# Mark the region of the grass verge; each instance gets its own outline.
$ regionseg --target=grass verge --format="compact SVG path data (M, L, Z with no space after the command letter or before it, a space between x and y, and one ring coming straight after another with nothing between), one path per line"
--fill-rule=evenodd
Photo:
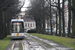
M1 40L0 41L0 50L5 50L6 48L9 44L11 40L10 35L7 36L7 37Z
M73 48L75 50L75 39L63 37L55 36L42 34L34 33L29 33L32 35L38 36L38 37L50 40L52 40L59 43L60 44L61 44L70 48Z

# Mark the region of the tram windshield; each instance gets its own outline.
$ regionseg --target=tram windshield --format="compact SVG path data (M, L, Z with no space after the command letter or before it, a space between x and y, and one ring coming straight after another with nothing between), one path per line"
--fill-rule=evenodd
M24 27L23 22L12 22L12 28L11 32L14 33L23 33L24 31Z

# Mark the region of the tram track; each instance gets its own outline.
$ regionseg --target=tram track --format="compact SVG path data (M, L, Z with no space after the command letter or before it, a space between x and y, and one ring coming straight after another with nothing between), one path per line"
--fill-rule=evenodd
M34 38L33 38L27 34L26 35L25 37L28 39L26 41L31 49L29 50L50 50L51 48L46 47L44 41L43 43ZM50 45L46 44L47 45L49 46ZM50 47L51 47L52 46L50 46Z
M22 50L22 40L15 40L15 44L14 45L13 50Z
M10 44L9 45L6 50L22 50L22 45L21 47L22 43L22 40L11 40Z
M43 50L47 50L47 48L43 45L31 37L29 37L37 43L45 49Z
M9 49L6 50L66 50L67 49L69 49L64 47L65 49L62 49L62 47L60 45L57 45L53 43L51 41L50 42L46 40L45 39L44 40L39 38L36 38L28 34L25 34L25 38L23 40L11 40L11 42L9 46ZM60 49L59 47L61 47ZM54 46L53 45L54 45ZM59 47L58 46L59 46ZM58 48L57 47L58 47Z
M11 50L15 49L14 48L15 42L14 42L11 48Z
M49 48L45 47L43 48L48 48L45 50L74 50L71 48L69 48L65 46L59 44L52 41L51 41L44 39L38 37L28 34L27 33L28 36L33 38L34 39L41 41L42 41L47 44L51 45L52 47ZM41 44L40 41L39 44ZM45 46L44 43L43 46Z
M23 42L24 40L25 39L21 40L23 39L19 40L21 39L13 39L15 40L11 40L11 41L7 48L5 49L8 50L23 50L24 47L23 46L22 40Z
M27 35L24 36L26 37L22 40L10 40L12 41L11 45L12 43L11 48L9 48L9 50L48 50L48 48L44 45L45 44L41 42L36 40L36 39L33 38ZM20 43L22 45L21 48L23 49L20 49L19 45L20 47ZM7 50L8 50L8 49L7 49Z

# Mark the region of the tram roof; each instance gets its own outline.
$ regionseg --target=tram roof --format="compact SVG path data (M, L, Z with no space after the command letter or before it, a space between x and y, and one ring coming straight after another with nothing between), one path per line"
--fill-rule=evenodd
M25 21L22 19L12 19L11 22L20 21Z

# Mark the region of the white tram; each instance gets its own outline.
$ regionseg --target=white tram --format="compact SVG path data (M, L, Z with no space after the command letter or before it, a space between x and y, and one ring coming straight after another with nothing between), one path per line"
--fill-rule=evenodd
M22 19L12 19L11 22L11 39L20 38L24 38L24 20Z

